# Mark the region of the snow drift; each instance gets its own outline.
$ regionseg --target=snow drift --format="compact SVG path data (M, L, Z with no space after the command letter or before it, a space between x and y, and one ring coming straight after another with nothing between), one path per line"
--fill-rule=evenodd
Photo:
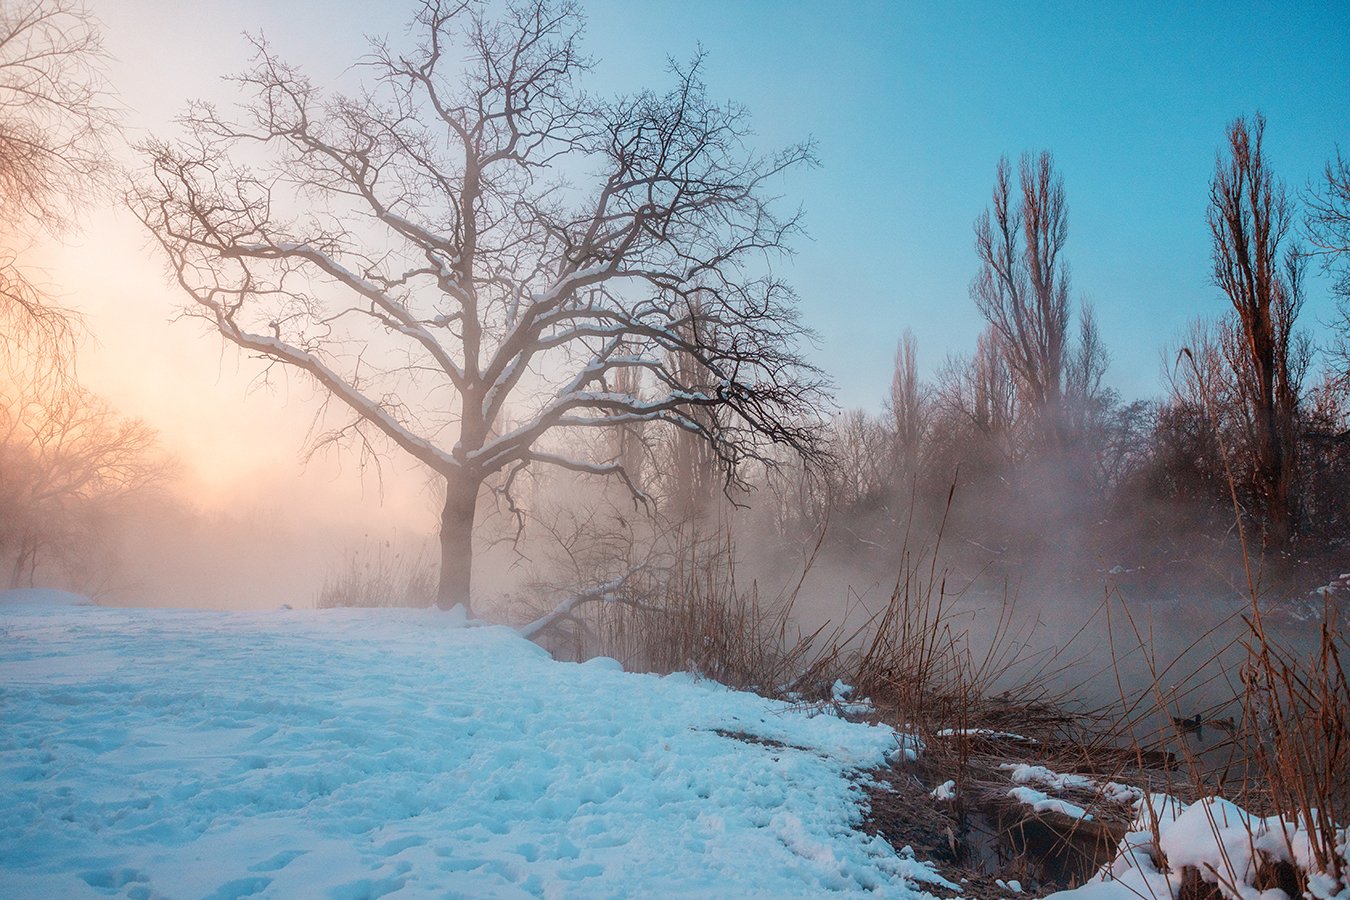
M612 663L560 664L506 628L465 627L437 611L354 610L252 614L119 609L24 601L0 605L0 894L8 896L420 896L809 895L831 890L911 897L923 882L941 881L929 868L854 830L862 795L850 779L858 769L879 765L898 742L890 729L804 715L787 705L684 676L660 677L623 673Z

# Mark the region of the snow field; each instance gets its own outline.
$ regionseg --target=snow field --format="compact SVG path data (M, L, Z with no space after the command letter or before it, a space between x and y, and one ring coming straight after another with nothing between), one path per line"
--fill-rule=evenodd
M849 775L882 762L898 743L890 729L802 715L782 704L686 677L624 674L612 661L562 664L506 628L467 627L435 611L347 610L239 614L6 603L0 599L0 896L244 897L511 896L799 896L835 892L910 897L939 878L930 868L853 829L862 795ZM764 744L731 739L716 731L754 735Z

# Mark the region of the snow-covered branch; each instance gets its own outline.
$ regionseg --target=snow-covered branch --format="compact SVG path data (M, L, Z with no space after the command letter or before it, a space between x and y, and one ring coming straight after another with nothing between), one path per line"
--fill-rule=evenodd
M572 594L548 612L518 629L518 633L524 638L532 639L548 629L571 616L576 608L588 602L598 601L614 602L618 593L633 575L635 571L629 571L622 575L588 589Z

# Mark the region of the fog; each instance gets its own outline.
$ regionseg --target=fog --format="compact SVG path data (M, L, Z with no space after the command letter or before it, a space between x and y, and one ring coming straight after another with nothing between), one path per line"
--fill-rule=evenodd
M133 895L488 893L776 894L805 884L918 898L936 886L975 896L1343 896L1350 885L1350 625L1350 54L1350 4L1265 11L1077 5L489 0L176 3L165 0L0 0L0 666L7 729L0 745L0 879L33 896L124 890Z
M1281 316L1284 396L1254 400L1267 360L1234 356L1260 321L1218 278L1223 162L1252 136L1279 174L1265 185L1289 207L1288 244L1258 248L1273 272L1316 227L1318 180L1343 133L1345 55L1335 41L1269 43L1231 23L1176 13L1186 59L1124 12L1106 16L1150 52L1108 73L1095 60L1119 48L1093 12L1066 16L1083 53L1007 66L1003 34L1039 35L1051 12L969 14L896 7L843 16L813 8L785 18L754 8L593 6L587 62L560 80L557 95L573 105L551 138L578 157L547 156L485 211L474 249L487 254L483 333L509 346L520 302L582 289L542 276L586 258L581 284L627 252L650 283L600 283L571 314L626 319L646 288L656 292L623 342L600 346L594 321L571 348L541 332L535 352L501 361L492 391L515 392L465 435L464 345L432 269L413 269L454 243L399 231L409 221L454 219L431 198L476 167L391 152L386 164L408 183L390 234L381 207L347 219L351 169L316 177L284 147L268 169L264 151L213 142L201 168L216 176L242 160L269 174L267 203L186 203L200 143L171 144L196 119L203 135L231 132L209 117L249 100L218 76L245 65L251 46L236 30L262 31L322 89L360 84L361 30L413 47L392 9L311 18L283 5L242 3L197 14L144 0L100 9L109 51L94 68L125 101L125 138L108 152L119 189L94 196L70 229L39 222L21 244L52 303L79 311L84 338L71 378L159 436L155 452L170 478L74 516L61 547L26 577L90 593L106 604L248 609L321 606L355 590L364 604L428 600L438 578L448 475L463 458L562 400L592 416L497 462L476 490L472 572L479 615L512 623L665 552L678 533L734 545L735 584L769 598L792 595L797 628L863 629L908 573L920 572L978 653L1004 619L1022 672L1044 667L1088 709L1155 691L1173 716L1223 708L1250 603L1244 554L1257 574L1256 591L1298 637L1315 592L1346 571L1350 466L1343 448L1350 408L1337 342L1336 271L1313 268L1268 285L1263 297L1299 297ZM717 151L701 172L656 170L647 187L680 183L668 198L586 209L596 171L627 172L667 153L622 155L650 132L594 99L651 89L639 107L703 113L652 119L715 124L670 142ZM210 299L249 254L258 256L237 295L257 304L246 336ZM352 416L310 377L315 346L382 440L347 428ZM1023 208L1050 209L1053 250L1019 245ZM685 198L728 171L744 177L712 213ZM594 148L568 129L574 116L634 133ZM273 207L303 212L232 233L218 249L186 235L221 235ZM710 399L747 370L740 406L728 413ZM1176 352L1189 340L1198 389L1176 375ZM1254 435L1265 420L1287 445L1279 460ZM337 248L312 278L300 277L314 247ZM896 366L895 343L913 332L918 361ZM1337 33L1307 14L1290 18L1299 34ZM706 68L661 67L695 52L707 40ZM730 460L745 483L710 492ZM1267 63L1233 73L1234 46ZM596 239L631 218L630 242ZM284 95L293 70L262 67ZM325 306L355 282L359 301ZM1141 106L1103 116L1126 93ZM1034 281L1039 305L1013 295ZM268 139L297 132L272 120ZM1003 225L1007 259L989 236ZM310 244L289 234L313 225ZM706 293L717 314L694 308Z

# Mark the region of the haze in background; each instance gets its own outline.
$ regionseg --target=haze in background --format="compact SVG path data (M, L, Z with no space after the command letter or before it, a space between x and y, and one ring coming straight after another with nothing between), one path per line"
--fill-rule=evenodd
M896 339L907 325L918 335L921 366L930 373L949 352L968 352L981 325L966 288L976 269L971 223L987 204L998 156L1036 148L1054 151L1069 197L1074 293L1090 296L1115 363L1107 379L1129 399L1157 392L1160 350L1195 316L1219 313L1225 302L1209 282L1207 186L1227 121L1258 109L1268 116L1268 154L1291 188L1314 178L1339 141L1350 143L1343 112L1350 107L1350 6L1270 11L1219 3L1142 14L1125 6L873 4L588 1L588 50L597 60L595 81L617 92L664 84L665 61L706 49L709 90L749 106L764 150L810 135L818 140L822 168L784 181L782 195L805 208L810 238L784 268L802 296L804 321L822 336L813 359L837 380L840 405L877 408L888 387ZM302 451L317 402L310 386L280 370L274 382L260 383L261 367L194 322L169 322L183 302L134 218L116 208L94 211L83 230L39 255L58 296L85 313L94 342L80 357L80 377L125 413L151 422L183 467L183 490L198 506L244 519L250 509L293 539L270 541L279 558L265 563L311 583L331 545L367 533L431 534L436 522L420 471L393 459L381 485L349 460L324 455L302 465ZM242 69L250 50L241 32L259 33L321 85L336 82L365 49L365 33L401 39L412 3L241 2L203 7L147 0L91 0L112 56L109 77L124 103L130 139L172 131L172 117L190 97L229 102L221 76ZM1303 321L1315 331L1330 309L1323 281L1312 280ZM244 572L265 562L222 554L222 570Z

